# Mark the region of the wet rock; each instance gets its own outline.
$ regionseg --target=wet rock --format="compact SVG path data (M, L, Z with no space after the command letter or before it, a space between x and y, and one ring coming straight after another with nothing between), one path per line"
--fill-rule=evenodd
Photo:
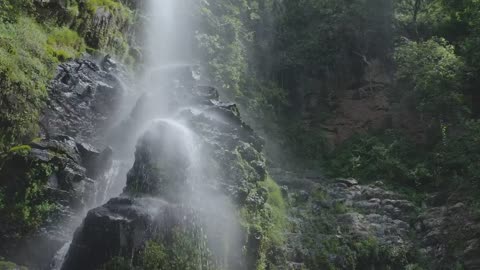
M87 144L75 142L70 136L56 136L36 142L18 148L19 150L12 149L3 159L3 163L0 171L0 182L7 195L5 202L7 207L0 213L2 217L8 216L12 218L2 220L0 231L0 253L13 261L20 262L34 268L47 266L52 255L68 240L70 229L62 224L77 221L77 215L83 212L95 202L96 181L88 176L92 168L87 161L95 154L100 155L98 150ZM18 204L31 210L29 218L39 223L35 226L30 226L18 216L17 210ZM50 205L51 210L45 214L36 208L37 204ZM99 172L108 168L98 164L94 169ZM28 192L29 200L24 199Z
M103 206L90 211L81 226L76 233L65 260L62 269L71 270L98 269L116 256L131 258L142 248L146 240L154 238L166 238L171 237L176 229L195 226L195 217L189 209L173 205L158 199L132 199L123 197L113 199Z
M116 75L119 72L111 70L102 70L95 62L88 60L83 59L64 63L58 67L58 71L56 76L49 86L49 97L47 102L47 106L41 118L41 125L46 136L50 136L56 134L65 134L83 142L96 143L104 134L110 123L118 112L120 102L125 92L125 90Z
M167 122L158 122L150 129L146 133L139 141L135 155L135 162L127 177L127 185L124 192L133 196L142 196L147 195L158 196L170 201L178 201L187 180L187 168L190 164L189 154L194 150L190 148L188 135L186 131L174 124Z
M466 243L467 245L466 249L464 251L464 256L465 265L466 269L472 270L476 270L480 269L480 255L479 257L480 251L480 239L472 239Z
M135 129L139 124L140 120L148 122L162 113L172 114L177 117L172 120L154 120L137 142L136 147L134 164L127 177L127 185L121 198L114 199L102 207L90 211L82 226L77 232L63 269L92 269L101 265L116 255L132 258L144 247L145 242L151 239L155 233L150 233L153 227L169 235L168 222L178 223L176 216L189 217L179 203L186 197L194 204L208 203L212 198L221 197L223 203L233 201L238 208L245 207L258 211L262 210L268 198L268 191L259 184L267 176L265 160L262 154L264 142L250 127L241 120L237 107L233 104L218 102L218 93L213 87L189 85L198 82L191 67L180 66L171 71L181 73L171 75L170 71L161 70L157 78L165 78L165 74L169 74L169 80L159 79L163 86L170 90L159 93L157 88L141 96L128 120L122 123L122 129ZM254 269L260 255L265 232L253 226L235 238L243 240L237 248L227 251L223 249L219 253L235 253L236 258L229 262L238 265L230 269ZM217 224L230 224L234 227L239 225L237 220L231 221L226 213L221 213L217 206L216 213L197 213L205 210L196 208L193 214L208 218L217 225L205 231L211 231L209 241L225 244ZM155 211L142 204L148 198L159 204ZM210 199L196 198L185 196L199 190ZM161 108L158 103L151 101L165 99L165 94L171 104ZM98 242L105 233L107 244ZM95 256L88 265L82 261ZM176 217L164 216L171 212ZM245 254L237 251L246 248ZM185 109L177 113L179 107ZM203 155L196 156L197 151ZM249 266L245 267L245 260ZM148 111L149 117L145 117Z
M351 178L345 179L347 178L340 178L335 180L337 181L335 182L341 183L346 185L346 187L350 187L353 186L358 185L358 181L355 179Z
M434 269L451 269L460 264L466 269L480 269L478 258L480 251L478 243L480 236L480 228L479 221L464 203L449 204L438 207L428 207L418 216L417 234L421 245L426 251L427 256L434 258L433 265Z

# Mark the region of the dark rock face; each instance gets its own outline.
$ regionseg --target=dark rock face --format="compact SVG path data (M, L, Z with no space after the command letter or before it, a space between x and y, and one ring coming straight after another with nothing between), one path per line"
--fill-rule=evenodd
M253 269L256 262L246 265L241 251L243 246L247 247L248 253L256 257L261 246L253 244L261 239L261 234L253 231L238 237L240 244L231 250L224 250L223 234L228 233L227 227L240 226L236 220L232 226L228 225L231 219L216 203L237 202L239 208L248 205L261 209L266 200L264 192L257 184L266 177L265 162L262 154L263 142L240 118L238 110L234 104L218 102L218 94L214 88L195 85L195 75L186 67L179 70L176 76L171 76L174 82L168 85L172 91L167 92L169 103L163 110L173 112L179 108L187 108L180 112L167 114L176 115L168 120L151 120L157 117L154 113L147 116L145 112L157 112L161 116L161 110L155 110L159 105L154 102L160 97L165 98L165 93L149 93L140 98L129 119L122 124L125 131L143 126L140 122L150 122L150 126L137 143L134 164L127 177L127 185L121 198L113 199L102 207L92 210L76 233L62 269L97 269L114 258L120 256L135 264L148 241L154 239L168 239L173 237L173 231L179 226L190 232L196 230L196 226L202 227L211 239L209 243L220 243L221 256L225 256L229 269ZM161 242L169 248L169 240ZM201 156L194 156L198 150ZM217 197L226 199L215 201ZM215 224L209 227L206 223ZM207 205L209 200L213 205ZM185 84L178 83L185 80Z
M443 206L429 208L419 215L416 225L416 232L419 236L422 250L428 257L432 258L434 269L453 269L457 265L461 265L464 269L473 270L480 269L480 219L473 214L464 203L459 202L454 204L447 204Z
M71 237L73 229L81 223L80 217L90 208L103 200L102 194L106 189L107 173L112 165L113 150L109 147L105 147L105 133L117 114L125 92L122 82L119 78L126 78L121 65L117 65L111 58L106 57L100 64L84 59L67 62L58 67L58 73L49 86L49 95L46 107L41 118L42 138L25 146L14 147L1 158L0 187L7 195L6 206L0 213L2 220L0 228L0 255L10 260L34 269L43 269L48 267L53 256ZM51 1L43 5L63 5L61 1ZM100 152L97 148L105 149Z
M49 87L49 94L48 105L41 120L44 134L64 134L75 138L84 142L94 143L104 137L109 124L113 121L125 92L121 82L118 78L122 76L118 71L110 66L105 70L95 63L89 60L76 60L60 65L56 76Z
M142 195L148 195L161 197L170 201L177 201L177 197L185 187L187 178L187 168L190 164L188 153L191 149L188 149L185 143L186 138L180 128L165 122L158 122L139 140L135 156L135 162L127 177L127 186L125 189L125 193L137 196Z
M289 200L292 207L290 217L294 231L288 234L286 248L290 269L409 269L413 260L412 255L416 253L414 240L411 233L414 229L412 222L417 214L415 205L409 201L403 196L387 190L385 186L380 182L368 185L359 185L355 179L338 179L333 182L325 181L322 176L314 177L271 168L270 173L279 183L287 186Z
M313 268L328 265L343 269L349 269L352 263L359 269L418 269L469 269L480 269L479 260L480 220L464 202L465 190L452 194L438 193L425 200L420 207L398 192L390 190L381 182L361 186L355 179L338 179L332 183L320 177L314 178L280 169L269 169L270 173L280 184L285 185L292 208L290 215L295 231L289 233L286 247L289 264L293 269ZM376 252L376 256L370 255L371 250ZM310 238L314 238L316 242L312 244ZM319 253L324 259L318 260ZM369 256L361 258L362 253Z
M193 227L195 218L191 211L181 207L173 205L158 199L149 199L120 197L113 199L103 206L89 212L81 228L76 233L67 258L62 268L70 270L97 269L116 256L131 258L145 245L145 241L154 237L165 237L172 234L174 229L186 227Z
M66 224L77 221L77 214L86 211L95 201L95 190L100 186L96 180L100 178L100 173L110 166L111 158L111 150L107 149L101 152L89 145L75 142L73 138L62 135L32 143L27 146L23 146L24 150L14 151L9 152L3 160L0 172L0 182L7 196L6 206L0 216L11 217L7 220L3 221L0 230L0 252L12 260L35 268L48 265L53 254L68 240L71 230ZM19 202L25 210L30 212L29 217L23 218L17 216L15 208ZM48 205L51 209L47 211L37 207L38 204ZM27 225L31 222L35 222L39 225Z

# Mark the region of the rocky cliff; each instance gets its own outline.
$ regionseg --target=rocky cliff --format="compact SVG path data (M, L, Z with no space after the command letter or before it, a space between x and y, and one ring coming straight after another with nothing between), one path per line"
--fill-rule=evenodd
M4 205L0 211L3 220L0 232L2 256L33 269L42 269L49 266L54 254L68 241L73 230L81 221L81 214L102 201L101 193L106 187L107 175L112 165L112 148L105 147L104 132L108 126L104 124L112 120L125 90L119 82L115 74L121 76L119 71L106 66L110 60L107 58L98 64L90 60L80 60L68 62L59 66L57 75L49 86L48 106L44 110L41 122L43 128L41 137L26 145L14 147L2 155L1 174L2 191L6 194L2 201ZM95 144L104 150L98 150L90 144Z
M90 211L83 223L76 233L62 269L98 269L112 267L120 260L129 267L138 267L142 269L152 262L147 256L154 245L167 255L158 262L163 268L168 265L174 269L200 268L211 269L252 269L265 266L268 262L265 256L273 247L269 234L272 229L269 223L272 209L268 204L269 190L263 187L267 175L262 151L263 141L240 118L235 104L223 103L218 100L218 94L214 88L187 83L178 85L172 84L169 93L147 93L151 96L159 95L171 101L169 118L155 119L155 115L149 114L153 119L137 144L134 163L127 177L127 184L122 195L112 200L103 206ZM181 74L186 82L194 82L189 66L184 66L169 74ZM138 126L138 121L146 119L139 118L138 109L134 108L133 113L123 126L133 125ZM155 103L142 102L138 104L143 110L151 112ZM201 157L193 154L201 152Z

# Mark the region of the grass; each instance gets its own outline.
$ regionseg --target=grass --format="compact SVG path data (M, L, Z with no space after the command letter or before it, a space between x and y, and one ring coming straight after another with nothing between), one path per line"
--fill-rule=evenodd
M113 10L123 8L123 5L120 3L113 0L87 0L86 3L87 8L91 13L95 13L99 7L104 7L108 9L109 10Z
M133 19L132 12L131 10L119 2L118 2L114 0L87 0L86 2L86 6L88 10L91 14L93 14L100 8L104 8L118 16L119 14L119 19L128 21L131 25Z
M47 85L54 74L56 66L60 62L77 57L86 49L83 39L75 32L64 27L44 27L31 18L21 15L14 23L0 23L0 89L0 121L2 128L0 135L0 150L7 150L9 146L31 140L38 131L38 118L47 94Z
M83 38L78 35L78 33L66 27L57 28L52 30L48 37L47 42L47 51L60 62L72 59L80 56L80 54L86 50L86 46Z
M17 153L23 155L27 155L32 150L30 146L28 145L20 145L18 146L17 146L10 148L9 152L13 153Z
M276 245L282 245L284 242L284 232L287 225L287 206L282 194L281 188L277 184L270 176L267 176L265 181L261 183L263 187L267 189L268 193L267 205L270 209L271 213L271 228L269 231L268 236L272 241Z
M247 205L240 209L240 219L242 225L249 235L260 235L258 239L262 239L259 241L247 242L247 258L248 264L252 263L255 265L248 265L253 269L259 270L270 269L275 265L270 265L270 260L266 257L277 253L278 249L284 245L285 241L285 232L288 224L287 219L287 204L283 197L281 189L268 174L263 181L259 182L257 188L251 191L249 196L267 198L265 204L263 204ZM266 197L258 194L265 194L262 190L266 191Z
M0 94L0 122L4 131L0 133L0 149L5 149L6 146L16 143L27 137L32 136L37 130L37 123L40 109L46 94L46 86L55 69L55 59L46 52L45 47L48 37L48 32L32 19L25 17L20 17L16 23L0 23L0 87L2 90Z
M0 260L0 270L29 270L25 267L21 267L16 265L16 264L9 262Z

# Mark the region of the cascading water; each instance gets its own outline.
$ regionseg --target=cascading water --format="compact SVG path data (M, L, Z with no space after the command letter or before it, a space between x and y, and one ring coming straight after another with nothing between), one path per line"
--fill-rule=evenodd
M140 98L127 121L134 122L135 130L119 127L114 133L113 139L122 143L114 147L114 151L123 153L113 163L111 170L104 174L104 185L97 196L97 206L118 195L125 185L127 171L133 164L132 160L134 145L150 126L158 124L166 125L168 130L173 130L173 134L161 134L162 138L177 137L174 141L181 139L182 149L186 149L189 166L186 173L187 179L187 189L181 194L172 194L173 197L178 196L182 205L192 209L201 215L205 236L208 240L209 247L222 265L226 266L230 264L230 260L240 260L237 258L231 259L230 249L241 250L240 233L232 205L227 197L218 192L218 184L215 180L217 177L206 162L205 156L193 131L175 118L178 112L187 110L195 114L201 112L203 108L171 107L171 97L180 93L172 93L172 89L177 88L181 85L188 88L193 86L191 79L196 80L198 76L196 68L191 64L195 62L193 46L194 32L192 26L193 20L191 15L194 7L189 0L149 0L145 10L148 21L145 31L145 42L144 53L145 57L144 74L138 82ZM57 254L52 265L53 270L62 269L62 263L71 243L67 243ZM119 135L123 138L131 138L127 140L114 138ZM182 76L181 72L187 72L189 76ZM237 252L240 258L241 252ZM161 200L160 204L166 203Z

